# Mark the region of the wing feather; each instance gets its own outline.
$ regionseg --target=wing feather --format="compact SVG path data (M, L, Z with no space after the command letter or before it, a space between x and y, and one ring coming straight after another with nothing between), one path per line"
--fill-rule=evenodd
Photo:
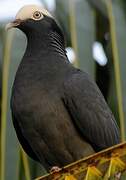
M85 139L92 145L96 152L106 148L114 145L119 143L120 139L119 130L113 115L108 106L103 96L97 86L87 74L79 70L77 72L72 74L64 83L64 93L63 98L64 104L66 108L69 112L73 121L80 132Z

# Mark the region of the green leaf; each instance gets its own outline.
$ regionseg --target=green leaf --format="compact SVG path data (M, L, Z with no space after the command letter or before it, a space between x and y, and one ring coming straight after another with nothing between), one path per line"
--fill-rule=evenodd
M77 39L77 53L79 61L79 67L86 71L93 76L94 76L94 61L92 55L92 47L93 43L95 40L95 14L93 9L88 2L89 1L85 1L81 0L82 1L75 1L74 17L72 18L75 18L75 23Z
M93 76L94 76L94 61L92 55L92 45L95 39L95 14L93 9L90 5L87 0L85 1L82 0L76 1L69 0L68 2L67 0L61 1L57 0L56 3L57 3L57 7L56 14L58 15L61 25L63 24L64 30L66 34L67 40L68 42L70 38L71 39L71 43L70 43L74 49L76 53L76 59L75 66L79 66L82 69L88 72ZM66 43L69 45L69 42ZM69 31L70 33L70 34L68 33ZM67 36L70 35L70 37ZM65 14L64 16L62 15Z
M7 136L7 129L8 121L7 123L8 101L8 82L10 62L11 42L12 44L13 35L15 34L11 33L7 35L5 41L4 49L3 60L4 58L3 67L3 73L2 78L3 76L2 83L2 98L1 115L1 168L0 179L4 180L6 176L6 164L7 166L6 158L8 157L6 152L7 146L6 138Z
M122 140L125 140L126 136L126 89L125 70L125 65L126 49L125 51L126 43L126 20L124 10L121 5L121 2L117 0L114 1L110 0L106 2L108 10L110 26L111 35L112 41L112 45L114 61L115 76L116 82L116 87L118 102L119 116L120 120L121 136Z

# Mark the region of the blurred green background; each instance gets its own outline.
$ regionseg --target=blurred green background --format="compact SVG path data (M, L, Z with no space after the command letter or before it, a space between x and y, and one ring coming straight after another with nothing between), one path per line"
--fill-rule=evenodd
M25 0L21 3L30 4L43 3L44 6L54 15L61 27L64 33L66 41L66 46L68 50L68 54L70 59L75 65L88 72L97 83L110 107L120 127L122 141L126 140L126 1L124 0L57 0L25 1ZM1 102L0 109L1 116L0 123L0 163L0 180L9 180L10 178L13 180L30 180L43 174L46 173L39 164L33 161L24 153L19 144L12 124L10 108L10 101L11 89L16 71L25 50L26 44L26 38L23 33L16 29L6 32L4 28L5 24L13 19L15 14L19 10L19 6L23 6L17 0L11 2L7 0L1 0L0 3L0 98ZM13 6L13 13L11 12Z

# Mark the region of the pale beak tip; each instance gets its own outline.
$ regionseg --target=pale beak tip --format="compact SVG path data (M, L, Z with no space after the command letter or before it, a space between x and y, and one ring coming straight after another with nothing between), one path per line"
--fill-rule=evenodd
M5 30L7 31L13 27L13 23L8 23L7 25L6 23Z
M14 21L7 24L6 23L5 30L8 30L14 27L17 27L19 25L21 25L19 24L23 21L19 19L18 19L14 20Z

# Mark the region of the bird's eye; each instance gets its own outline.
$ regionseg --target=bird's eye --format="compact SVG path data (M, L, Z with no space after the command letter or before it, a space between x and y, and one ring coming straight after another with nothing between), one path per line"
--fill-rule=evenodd
M38 11L36 11L35 13L34 11L33 17L36 19L40 19L42 15L42 13Z

